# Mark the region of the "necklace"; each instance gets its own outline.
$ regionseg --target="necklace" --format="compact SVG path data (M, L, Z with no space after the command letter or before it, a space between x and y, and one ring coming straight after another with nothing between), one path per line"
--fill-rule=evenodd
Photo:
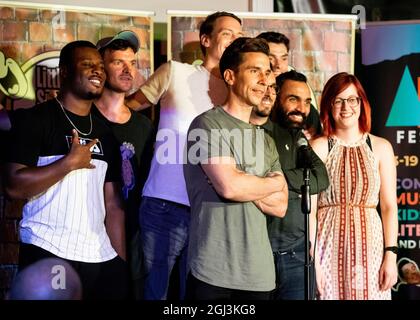
M93 127L92 122L91 112L89 112L90 125L90 129L88 133L85 133L79 130L71 120L67 114L65 110L65 109L60 101L56 98L55 98L58 103L60 106L65 116L70 123L77 132L82 135L87 136L91 134L92 132Z

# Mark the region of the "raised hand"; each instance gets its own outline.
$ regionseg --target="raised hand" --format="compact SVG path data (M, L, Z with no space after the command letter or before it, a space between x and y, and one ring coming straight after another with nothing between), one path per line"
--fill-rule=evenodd
M94 139L84 146L80 144L79 136L77 131L73 129L72 132L72 143L71 148L69 154L66 156L72 170L85 168L92 169L96 167L91 163L91 148L99 141L96 139Z

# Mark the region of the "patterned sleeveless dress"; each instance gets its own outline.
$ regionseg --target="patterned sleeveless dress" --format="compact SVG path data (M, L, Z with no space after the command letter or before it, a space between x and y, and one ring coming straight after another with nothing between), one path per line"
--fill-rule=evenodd
M380 181L378 162L367 142L368 135L366 133L359 142L349 145L334 137L329 138L330 150L326 162L326 167L329 175L330 185L319 197L318 208L318 228L316 249L320 258L320 264L326 279L323 299L330 300L372 300L376 299L381 300L391 299L391 291L379 291L379 272L383 257L383 232L381 219L376 209L379 197Z

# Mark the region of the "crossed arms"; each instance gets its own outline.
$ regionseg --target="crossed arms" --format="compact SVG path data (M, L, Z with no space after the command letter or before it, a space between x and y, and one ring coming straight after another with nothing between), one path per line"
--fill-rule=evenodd
M283 217L287 209L288 193L287 184L282 173L278 172L269 173L266 177L260 177L248 174L237 169L236 164L234 159L230 157L216 157L208 159L208 164L202 164L203 169L218 194L224 198L232 201L243 202L253 201L260 210L266 214L279 217Z

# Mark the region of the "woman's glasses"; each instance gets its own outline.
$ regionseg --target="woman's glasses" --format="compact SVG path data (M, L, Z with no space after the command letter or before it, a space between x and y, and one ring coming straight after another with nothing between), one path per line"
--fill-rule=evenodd
M349 106L353 108L354 107L358 106L361 100L361 98L359 97L350 97L346 99L338 98L336 98L333 102L333 107L337 108L341 108L344 103L346 102L348 105Z

